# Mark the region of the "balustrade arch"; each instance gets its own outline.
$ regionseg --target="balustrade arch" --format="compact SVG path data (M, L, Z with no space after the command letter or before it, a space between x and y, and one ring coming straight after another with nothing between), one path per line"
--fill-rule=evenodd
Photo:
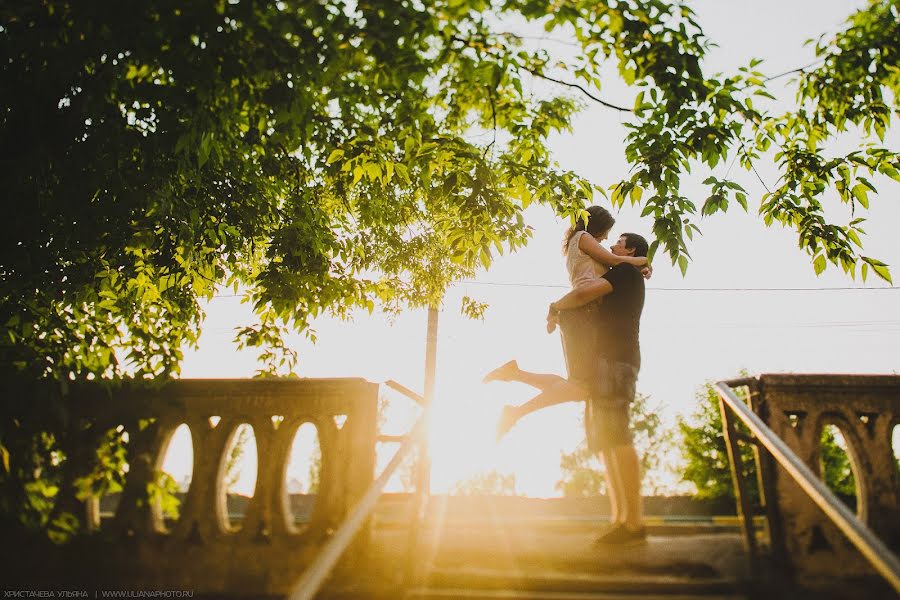
M173 589L181 587L203 593L283 593L313 557L323 541L337 527L372 482L374 477L378 386L361 379L292 380L180 380L149 388L136 383L110 388L93 383L72 386L70 404L97 429L122 425L128 433L129 467L121 497L106 533L117 543L127 544L130 551L115 553L105 570L127 574L130 587L158 587L162 581ZM310 521L296 528L288 502L285 475L295 434L305 422L315 426L322 460L319 489ZM193 451L192 481L180 507L180 517L168 528L158 503L148 501L147 486L159 477L166 451L177 428L185 423L190 428ZM253 430L257 452L257 480L239 529L229 525L223 479L229 444L238 426L246 422ZM87 502L88 523L94 528L100 524L97 498ZM367 537L365 530L356 544L361 548Z

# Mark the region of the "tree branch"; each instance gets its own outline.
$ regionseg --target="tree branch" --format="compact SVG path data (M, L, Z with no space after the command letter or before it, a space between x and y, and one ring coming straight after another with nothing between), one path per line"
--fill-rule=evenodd
M592 94L582 86L578 84L564 81L548 76L536 70L523 65L516 65L534 76L548 81L572 88L577 89L589 98L603 106L622 112L634 112L630 109L626 108L607 102ZM470 41L454 35L449 38L452 41L461 43L465 46L472 47Z
M493 138L490 144L486 147L482 156L482 160L484 160L489 150L493 148L496 142L497 136L497 128L496 109L493 92L492 88L488 87L488 95L490 103L493 126ZM492 158L493 160L493 153Z
M598 97L593 95L589 91L579 84L563 81L546 75L538 71L522 66L522 68L536 77L555 83L579 90L579 91L592 100L606 107L622 112L633 112L631 109L622 107L605 101Z
M815 66L827 60L827 57L817 60L812 62L802 67L797 68L789 70L779 74L768 77L763 80L765 82L771 81L782 77L796 73L805 73L808 68Z

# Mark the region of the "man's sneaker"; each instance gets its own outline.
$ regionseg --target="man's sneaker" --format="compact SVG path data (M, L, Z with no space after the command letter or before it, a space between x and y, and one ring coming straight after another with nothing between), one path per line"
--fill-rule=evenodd
M516 360L511 360L498 367L486 374L483 378L483 383L487 383L493 381L509 381L519 370Z
M594 547L616 546L638 544L646 542L647 535L646 528L643 526L636 530L632 530L623 524L616 524L600 535L594 542Z

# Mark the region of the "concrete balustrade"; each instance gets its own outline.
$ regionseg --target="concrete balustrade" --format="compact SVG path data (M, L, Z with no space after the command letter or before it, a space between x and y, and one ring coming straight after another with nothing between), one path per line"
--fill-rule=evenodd
M189 589L199 593L284 593L373 481L375 456L378 385L359 379L287 380L179 380L151 390L127 386L110 391L94 384L74 387L69 400L76 413L91 418L100 430L122 425L128 433L129 470L117 510L103 532L120 548L104 561L104 571L88 578L94 581L123 580L131 588ZM310 521L299 528L294 524L286 489L286 472L296 431L305 422L316 426L322 459L320 486ZM157 480L170 439L182 422L190 428L194 455L192 480L177 521L167 528L158 505L148 501L147 487ZM245 422L253 428L258 458L256 487L239 528L229 524L224 483L227 453L238 426ZM100 526L97 499L89 500L86 513L91 528ZM357 541L358 550L365 542L366 530Z
M834 375L761 375L751 387L753 408L773 431L816 473L820 473L821 442L823 429L830 424L837 426L843 435L852 464L857 488L857 514L896 554L900 549L900 484L892 443L893 429L900 421L900 376ZM764 453L761 457L763 471L771 474L775 494L774 503L783 537L771 541L782 546L775 554L787 557L796 576L802 583L874 574L873 569L846 537L829 521L790 476Z

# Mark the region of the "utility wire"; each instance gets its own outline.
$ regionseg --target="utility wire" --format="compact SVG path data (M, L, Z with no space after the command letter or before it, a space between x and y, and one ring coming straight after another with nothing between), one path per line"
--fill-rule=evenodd
M900 288L888 287L879 288L842 286L840 287L797 288L789 287L753 288L705 287L682 288L668 287L647 287L647 291L712 292L746 292L801 291L805 292L816 291L843 291L847 290L870 291L896 290ZM457 282L457 284L508 287L523 287L546 288L568 289L572 286L559 284L524 283L516 282L494 282L465 280Z
M842 291L899 291L900 287L866 287L837 286L833 287L804 288L794 287L745 288L729 287L697 287L687 288L665 287L647 287L647 291L684 292L819 292ZM463 280L454 283L453 285L471 285L505 287L559 289L571 289L570 285L515 282L498 282ZM244 297L240 294L218 294L212 299Z

